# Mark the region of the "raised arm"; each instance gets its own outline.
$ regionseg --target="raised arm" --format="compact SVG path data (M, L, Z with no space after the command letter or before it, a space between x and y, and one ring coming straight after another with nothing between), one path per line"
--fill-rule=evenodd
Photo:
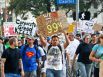
M64 44L64 48L65 48L69 45L70 41L68 38L68 36L63 30L63 34L64 32L66 42Z

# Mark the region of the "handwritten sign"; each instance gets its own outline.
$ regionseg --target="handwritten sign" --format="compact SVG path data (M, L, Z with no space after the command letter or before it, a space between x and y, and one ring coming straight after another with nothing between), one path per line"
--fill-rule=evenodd
M102 28L103 30L103 25L95 23L93 27L93 30L96 31L103 31Z
M20 34L33 35L34 35L36 28L35 30L36 26L36 25L33 21L32 23L30 22L20 21L22 20L17 19L16 22L17 25L15 29L16 33Z
M79 26L77 28L78 30L88 33L93 33L94 31L92 28L94 24L94 22L92 21L83 20L79 22Z
M65 27L63 23L65 22L63 21L67 18L64 18L62 19L63 16L61 16L59 10L58 12L54 12L45 14L38 17L37 18L37 22L38 28L41 34L46 36L50 36L54 34L58 33L62 30L60 29L63 29L63 27Z
M3 25L4 32L4 36L8 37L9 36L16 36L15 29L16 23L12 22L4 22Z

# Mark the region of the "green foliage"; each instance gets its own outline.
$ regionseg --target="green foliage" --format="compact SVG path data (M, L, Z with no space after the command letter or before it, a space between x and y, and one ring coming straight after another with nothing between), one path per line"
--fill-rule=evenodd
M10 10L14 9L17 16L19 14L24 14L29 11L31 11L33 15L37 16L41 14L46 13L48 12L47 7L48 2L53 1L55 4L56 0L14 0L10 2L10 5L9 10ZM96 4L96 6L98 2L95 0L80 0L80 11L84 11L82 10L87 9L92 5L90 4ZM56 6L60 9L66 9L68 12L70 9L74 9L75 11L76 5L72 4L66 4L64 5L58 5ZM89 1L86 3L85 5L85 1Z

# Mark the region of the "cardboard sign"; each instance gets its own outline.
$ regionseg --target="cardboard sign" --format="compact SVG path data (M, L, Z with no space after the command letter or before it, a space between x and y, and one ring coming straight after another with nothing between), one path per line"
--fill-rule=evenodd
M103 61L101 61L100 64L100 68L99 71L100 69L99 76L99 77L103 77Z
M93 30L96 31L103 31L102 28L103 30L103 25L95 23L93 27Z
M27 22L22 20L22 21L18 19L16 21L17 27L16 25L15 31L18 35L19 34L32 35L32 37L35 33L36 29L36 24L34 22L30 23L32 22Z
M63 23L68 22L66 21L66 18L64 18L65 16L63 14L62 15L60 15L61 12L58 11L58 12L47 13L47 14L45 14L38 17L37 17L37 25L38 25L38 28L41 34L45 36L50 36L54 34L59 33L61 31L61 29L63 29L65 27L65 24ZM63 12L62 12L63 13ZM65 20L65 21L64 21Z
M3 23L4 35L5 37L12 36L16 36L15 29L15 27L16 23L12 22L5 22Z

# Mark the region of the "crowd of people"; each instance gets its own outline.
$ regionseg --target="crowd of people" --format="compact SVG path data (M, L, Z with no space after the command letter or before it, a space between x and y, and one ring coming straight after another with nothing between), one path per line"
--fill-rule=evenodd
M1 36L0 39L0 73L1 77L99 77L99 65L103 58L103 34L87 34L85 33L81 38L81 34L65 33L64 31L63 33L65 37L65 42L60 42L59 37L58 35L54 35L50 37L44 37L41 34L37 33L38 37L38 40L37 38L32 36L22 37L19 40L18 37L11 37L4 39Z

